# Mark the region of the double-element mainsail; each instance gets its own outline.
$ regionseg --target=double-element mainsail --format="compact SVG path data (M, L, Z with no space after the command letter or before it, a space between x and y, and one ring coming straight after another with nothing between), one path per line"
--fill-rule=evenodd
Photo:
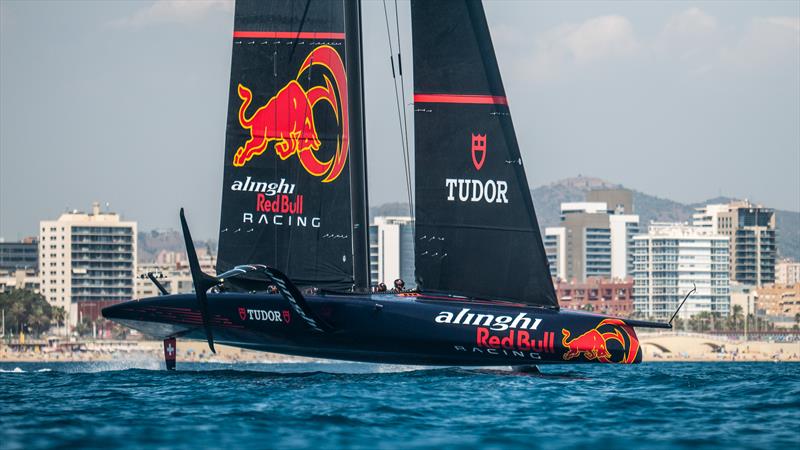
M348 72L347 43L346 9L343 0L273 1L240 0L236 3L225 154L225 162L217 271L222 272L241 264L266 264L288 274L296 284L339 290L349 289L362 282L366 256L354 263L354 241L351 188L354 177L350 172L354 149L350 139L353 120L361 120L361 112L351 111L349 97L355 95L360 100L360 81L351 85ZM363 173L359 172L357 181L363 184ZM367 225L358 223L359 232Z

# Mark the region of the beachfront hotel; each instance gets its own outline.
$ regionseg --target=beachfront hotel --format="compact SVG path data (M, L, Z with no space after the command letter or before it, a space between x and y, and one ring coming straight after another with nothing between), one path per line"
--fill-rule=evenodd
M127 300L133 297L137 259L136 246L137 223L133 221L123 221L117 213L100 211L99 203L94 202L91 214L75 210L61 214L57 220L41 221L39 229L39 272L41 280L40 291L51 305L64 308L71 326L78 324L80 305L91 303L100 306L109 302Z
M670 223L652 223L648 233L634 237L634 309L648 318L669 319L687 293L696 285L698 291L690 297L680 312L680 318L687 318L702 312L719 313L724 316L728 315L730 306L729 265L729 238L715 233L709 228Z

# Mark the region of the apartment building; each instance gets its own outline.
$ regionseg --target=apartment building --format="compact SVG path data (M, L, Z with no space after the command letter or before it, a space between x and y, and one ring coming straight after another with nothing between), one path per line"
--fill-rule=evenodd
M727 316L730 308L730 282L729 237L714 233L711 229L684 224L654 223L649 228L648 233L634 237L634 309L648 318L669 319L687 293L696 285L697 291L686 303L680 313L680 317L687 318L701 312L712 312Z
M41 281L40 292L51 304L65 309L70 323L74 326L78 320L78 302L126 300L133 297L137 259L136 248L137 224L133 221L125 221L116 213L100 210L99 203L93 203L91 214L75 210L63 214L56 220L41 221L39 232L39 270Z

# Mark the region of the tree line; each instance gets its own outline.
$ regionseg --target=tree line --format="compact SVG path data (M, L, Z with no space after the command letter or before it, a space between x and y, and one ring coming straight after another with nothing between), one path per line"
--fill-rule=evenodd
M51 326L62 324L66 316L66 312L63 308L50 305L42 295L23 289L15 289L0 293L0 310L4 312L5 322L4 332L18 335L22 331L27 334L38 335L42 334L49 330Z

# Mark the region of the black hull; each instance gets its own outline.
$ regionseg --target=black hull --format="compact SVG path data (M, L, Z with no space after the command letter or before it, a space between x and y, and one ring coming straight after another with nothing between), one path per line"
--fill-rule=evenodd
M334 329L329 332L313 331L291 308L281 295L224 293L209 295L209 314L215 343L237 347L291 355L380 363L451 366L500 366L534 364L600 362L641 363L641 350L633 328L620 319L569 311L557 311L503 303L414 294L324 295L306 297L308 305ZM126 302L102 310L105 317L159 339L171 337L202 340L207 339L195 294L178 294Z

